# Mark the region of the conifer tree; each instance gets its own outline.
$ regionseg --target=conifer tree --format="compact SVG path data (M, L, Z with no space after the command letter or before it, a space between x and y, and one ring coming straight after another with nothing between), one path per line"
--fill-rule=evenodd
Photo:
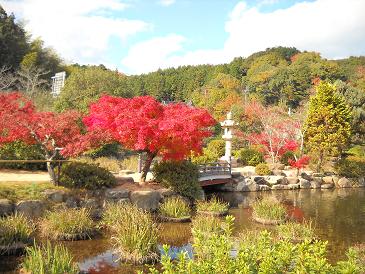
M311 155L316 159L318 159L317 166L317 171L319 171L328 156L337 156L347 145L351 135L351 112L349 108L346 104L344 98L336 93L336 86L326 82L320 82L316 89L316 94L311 97L308 113L304 127L305 129L305 145Z

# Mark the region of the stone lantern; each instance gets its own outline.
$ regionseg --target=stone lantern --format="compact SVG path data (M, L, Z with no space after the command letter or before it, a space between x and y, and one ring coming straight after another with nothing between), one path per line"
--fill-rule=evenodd
M233 132L233 127L235 126L235 122L232 119L232 115L230 111L227 115L227 119L225 121L221 122L221 125L224 130L224 133L222 137L225 142L225 155L219 159L225 161L231 164L232 162L232 141L233 135L232 130Z

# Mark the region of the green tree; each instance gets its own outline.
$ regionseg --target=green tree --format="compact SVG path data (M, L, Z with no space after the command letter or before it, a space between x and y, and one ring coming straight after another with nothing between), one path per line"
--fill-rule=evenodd
M134 94L127 89L123 88L122 81L126 76L114 71L107 70L100 67L93 66L84 68L83 67L73 68L71 74L67 79L63 89L55 104L56 110L61 111L68 109L75 109L86 112L90 103L95 101L103 94L117 95L123 97L130 97Z
M336 94L336 87L328 82L321 82L316 89L316 94L310 99L309 110L304 126L305 130L305 144L311 155L318 159L317 164L317 171L319 171L327 157L338 155L348 144L351 134L351 112L349 108L342 97Z
M27 37L24 28L19 24L15 22L15 18L13 14L8 16L5 10L0 6L0 67L10 67L14 70L18 68L21 61L28 50Z

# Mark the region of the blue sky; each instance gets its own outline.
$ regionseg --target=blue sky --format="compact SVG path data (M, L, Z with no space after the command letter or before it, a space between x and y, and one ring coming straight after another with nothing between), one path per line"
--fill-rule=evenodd
M342 58L351 55L365 55L365 20L363 16L365 9L365 0L248 0L244 1L232 0L0 0L1 5L9 12L14 12L17 17L25 22L25 27L35 36L40 36L48 46L54 47L67 62L77 62L83 64L97 64L102 63L111 68L130 74L145 73L156 69L182 65L207 63L214 64L229 62L236 56L247 56L252 53L272 46L295 46L300 49L320 52L325 58Z

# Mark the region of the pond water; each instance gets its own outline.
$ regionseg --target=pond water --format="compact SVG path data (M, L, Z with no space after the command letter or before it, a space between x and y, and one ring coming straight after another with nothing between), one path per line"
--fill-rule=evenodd
M235 216L236 233L240 232L245 229L270 229L270 226L261 225L252 221L250 206L256 198L264 196L274 196L285 204L293 218L299 221L306 219L312 219L315 224L316 235L322 240L328 241L328 258L332 263L345 258L345 253L349 246L359 243L365 243L365 189L335 189L333 190L308 190L240 193L213 193L231 204L230 214ZM134 273L138 270L148 270L148 267L137 267L117 262L117 258L113 253L112 247L108 239L97 239L83 241L63 242L72 252L81 269L91 274L96 273L110 274L119 273ZM162 223L159 243L172 245L171 256L183 250L192 255L190 227L189 223L180 224ZM22 259L14 257L0 257L0 273L16 273L14 270Z

